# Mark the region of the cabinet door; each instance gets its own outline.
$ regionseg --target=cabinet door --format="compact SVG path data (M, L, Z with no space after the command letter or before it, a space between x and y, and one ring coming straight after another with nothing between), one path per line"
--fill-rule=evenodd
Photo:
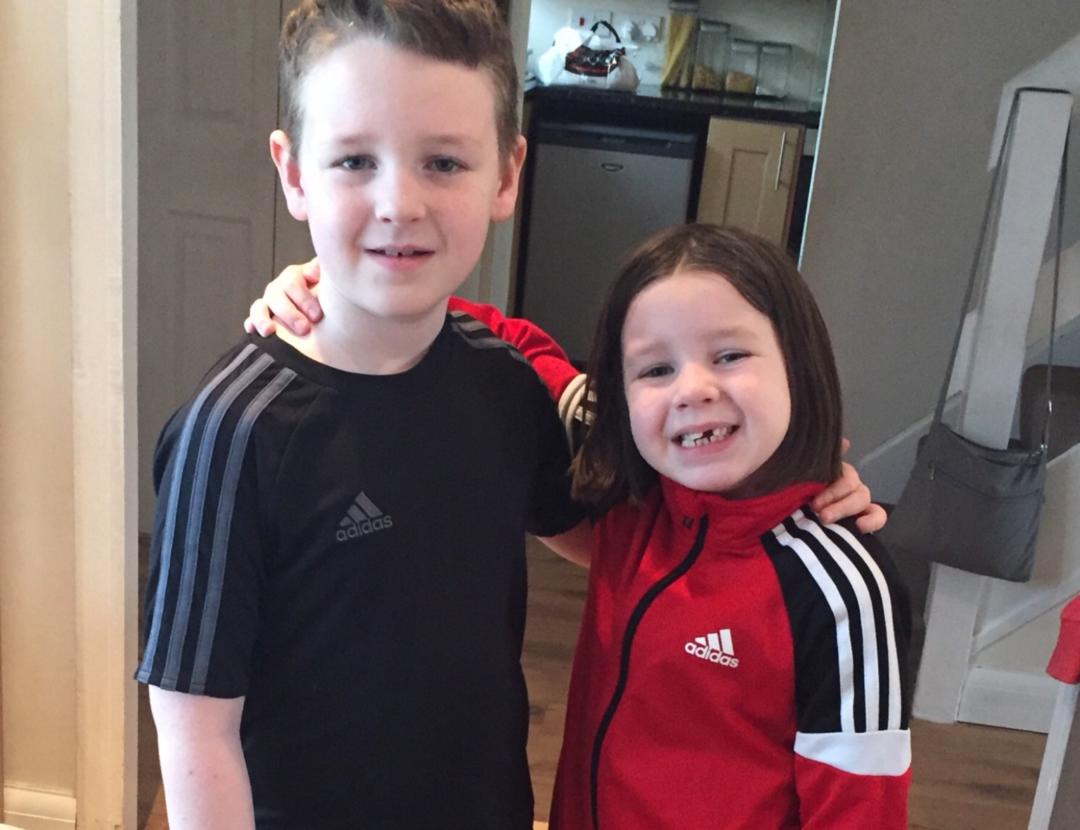
M758 234L782 246L786 244L799 162L805 130L802 126L717 118L710 121L697 216L698 221L738 227Z

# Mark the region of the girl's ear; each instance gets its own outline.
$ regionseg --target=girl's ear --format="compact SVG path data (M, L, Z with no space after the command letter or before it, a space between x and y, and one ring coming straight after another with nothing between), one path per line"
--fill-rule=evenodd
M308 217L299 163L293 151L293 146L287 134L281 130L275 130L270 135L269 144L271 157L277 170L290 214L299 221L305 221Z
M506 220L513 215L516 204L520 177L527 151L527 144L525 138L519 134L504 164L498 187L493 203L491 216L492 221L499 222Z

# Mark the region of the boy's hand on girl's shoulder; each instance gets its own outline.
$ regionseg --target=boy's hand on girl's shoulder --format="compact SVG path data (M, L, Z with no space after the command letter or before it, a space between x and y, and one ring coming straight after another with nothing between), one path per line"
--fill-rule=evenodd
M249 315L244 322L244 330L249 333L257 333L261 336L268 337L274 334L279 323L295 335L302 336L310 332L311 326L323 317L321 306L312 289L319 283L320 275L318 259L314 258L303 265L289 265L266 287L263 297L254 301L249 310Z
M856 517L856 525L862 533L874 533L886 525L887 515L882 506L872 503L870 489L862 482L857 470L846 461L842 465L841 477L819 493L811 503L812 508L817 512L820 519L827 523L833 523L847 517ZM847 452L851 442L843 438L843 452Z

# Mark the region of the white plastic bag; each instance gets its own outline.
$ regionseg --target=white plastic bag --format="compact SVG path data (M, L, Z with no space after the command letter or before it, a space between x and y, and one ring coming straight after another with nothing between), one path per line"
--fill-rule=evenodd
M539 81L546 85L571 85L633 91L639 86L639 79L632 61L625 53L619 55L613 66L602 74L584 74L567 69L567 56L582 47L599 52L624 47L612 29L613 41L597 34L596 29L601 24L596 24L588 36L583 39L579 30L568 27L561 28L555 34L552 46L538 58L536 75Z

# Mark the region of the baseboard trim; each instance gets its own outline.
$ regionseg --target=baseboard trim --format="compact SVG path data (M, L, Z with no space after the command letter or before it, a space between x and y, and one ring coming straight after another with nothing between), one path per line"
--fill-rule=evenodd
M76 800L73 796L22 788L5 786L3 791L4 797L4 821L24 830L74 830L76 823Z
M970 670L963 691L957 721L1016 729L1046 734L1049 729L1059 684L1047 675L974 666Z

